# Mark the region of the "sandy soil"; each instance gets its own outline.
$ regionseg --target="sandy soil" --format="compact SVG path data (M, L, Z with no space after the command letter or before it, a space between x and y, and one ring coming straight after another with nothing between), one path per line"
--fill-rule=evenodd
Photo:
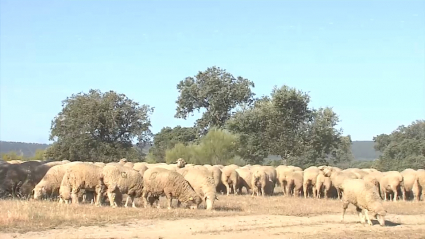
M136 238L168 239L175 238L191 239L196 238L208 239L213 238L228 238L237 239L258 238L262 237L267 238L372 238L425 238L425 215L387 215L387 227L380 227L375 219L373 226L359 224L357 215L350 214L346 215L345 222L341 223L339 215L325 215L309 217L302 217L267 215L223 217L199 219L164 220L141 220L118 224L112 224L100 226L73 228L61 228L44 231L21 234L14 233L8 234L0 234L0 239L19 238L27 239L44 238L70 239L95 238L110 239L121 238L125 239Z

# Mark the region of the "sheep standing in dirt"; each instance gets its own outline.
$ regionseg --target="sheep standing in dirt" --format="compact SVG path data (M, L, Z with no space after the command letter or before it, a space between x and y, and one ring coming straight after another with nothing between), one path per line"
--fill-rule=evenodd
M250 167L241 167L243 168L239 168L235 169L239 176L239 181L237 187L238 193L242 194L242 188L245 187L247 194L249 194L251 189L252 189L251 184L252 177L252 173L249 168Z
M213 166L207 169L212 172L215 183L216 188L216 192L223 194L226 188L222 182L221 183L222 172L220 168L216 165Z
M28 197L32 194L31 193L35 187L42 179L51 168L57 165L60 165L65 164L61 161L52 161L54 162L50 162L44 163L34 168L34 170L29 172L25 181L20 188L19 192L27 197Z
M238 167L227 166L222 169L221 181L226 188L227 194L228 197L231 192L235 193L233 194L238 194L237 189L237 187L239 183L239 175L236 171L236 168Z
M184 168L178 172L182 174L186 181L188 181L197 194L202 197L206 205L206 210L212 210L213 208L214 202L216 198L216 190L214 178L212 172L205 168L196 168L186 169Z
M100 179L100 183L106 187L101 187L102 189L101 193L103 194L106 190L107 194L111 207L117 207L116 196L118 194L126 194L128 195L126 200L125 207L127 207L130 197L132 201L132 207L135 208L135 197L141 197L143 188L143 178L141 174L137 171L132 169L125 166L117 165L108 165L102 168L102 172L99 179ZM97 204L100 204L99 200Z
M338 199L341 199L342 190L341 186L345 179L357 179L356 175L350 172L343 172L338 169L334 167L326 166L320 166L319 168L320 172L324 174L324 176L329 177L330 177L333 186L335 187L337 191L337 195Z
M318 167L313 166L304 170L303 181L303 185L304 197L307 198L310 193L310 197L311 196L310 191L311 189L314 198L318 197L317 196L316 182L318 174L320 173Z
M320 173L319 173L316 180L316 184L317 198L320 198L322 193L323 193L324 198L326 198L326 200L329 196L329 192L331 188L332 185L331 180L329 177L324 176L324 174Z
M189 205L191 209L196 209L202 201L201 197L197 194L187 180L180 174L176 172L165 169L159 168L149 168L145 173L143 178L143 182L144 186L142 195L146 209L148 202L148 197L154 197L158 203L159 196L166 196L168 203L168 209L172 209L171 208L172 199L175 198L179 201L185 203ZM150 205L152 206L153 201L149 200ZM159 202L158 205L159 208Z
M251 181L252 193L252 198L256 192L257 196L259 196L260 192L263 197L264 195L265 197L267 184L269 184L273 183L270 179L268 174L264 171L266 170L260 168L260 169L255 170L252 175Z
M379 193L375 186L368 183L361 179L347 179L342 183L341 187L344 193L342 199L343 204L342 221L344 220L345 211L350 203L356 206L356 210L360 218L361 223L365 223L365 217L369 225L373 225L369 217L369 211L373 214L372 216L376 218L379 222L381 226L385 226L385 221L386 211L383 206Z
M388 196L388 195L393 194L393 201L397 201L399 188L401 192L403 197L404 197L404 185L403 176L397 171L387 171L389 172L385 172L379 182L380 187L381 195L385 201L387 200Z
M287 186L286 184L286 189L287 195L296 196L301 196L303 187L303 171L293 171L291 172L287 172L286 176Z
M102 191L101 186L99 179L102 173L102 167L97 166L93 164L83 163L76 163L68 167L61 183L60 194L61 200L69 200L69 195L71 198L73 203L79 203L78 198L78 194L83 188L85 192L94 192L94 202L100 203L101 191Z
M404 188L403 186L404 191L403 196L403 200L406 201L406 197L412 195L413 200L415 200L419 201L420 195L419 196L420 190L419 181L417 173L417 171L412 169L406 169L401 172L402 177L403 175Z

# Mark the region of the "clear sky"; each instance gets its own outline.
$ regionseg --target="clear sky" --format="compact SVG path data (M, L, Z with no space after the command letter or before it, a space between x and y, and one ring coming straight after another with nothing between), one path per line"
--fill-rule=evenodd
M71 94L95 89L117 91L142 104L148 104L156 108L152 118L152 131L156 134L163 126L192 126L195 116L186 121L174 117L178 93L176 87L179 81L215 65L225 69L235 76L242 76L256 82L254 92L259 96L270 93L274 85L288 85L310 93L313 108L332 106L341 119L340 127L355 140L372 140L373 136L383 133L390 133L400 125L407 125L418 119L425 119L425 1L371 1L318 1L228 1L106 1L41 1L1 0L0 79L1 83L0 140L47 143L51 121L61 109L61 101Z

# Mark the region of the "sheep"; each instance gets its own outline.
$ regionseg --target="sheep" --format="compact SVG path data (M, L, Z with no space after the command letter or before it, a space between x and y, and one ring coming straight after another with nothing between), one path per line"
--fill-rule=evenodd
M319 168L314 166L312 166L304 170L303 181L303 186L304 196L306 199L310 190L308 189L311 189L313 194L313 197L316 198L317 196L316 183L317 177L319 173Z
M368 175L368 172L366 172L357 168L351 168L347 169L341 171L343 172L350 172L355 174L358 179L362 179L364 176Z
M404 186L403 189L404 189L403 196L403 200L406 201L406 195L412 193L413 199L419 201L420 196L419 195L419 191L420 191L417 173L417 171L412 169L405 169L400 173L403 177Z
M176 164L178 168L184 168L186 164L187 164L185 160L181 158L180 158L176 160Z
M239 180L238 182L237 189L240 194L242 194L242 188L245 187L247 194L249 194L251 189L251 184L252 172L248 169L250 168L241 167L243 168L239 168L235 169L239 176Z
M134 167L134 163L132 162L127 162L122 166L132 169Z
M234 194L238 194L236 188L239 183L239 174L235 171L236 167L231 166L227 166L222 169L221 181L226 188L228 197L231 192L231 190L232 190Z
M296 196L301 196L302 191L303 187L303 171L291 171L293 172L288 172L286 176L287 183L286 188L287 195L290 195L295 196L296 193L298 195Z
M341 186L344 180L349 179L357 179L357 177L354 173L350 172L344 172L340 171L340 169L334 167L324 166L319 166L319 171L327 177L330 177L332 184L336 189L337 193L337 198L341 200Z
M26 196L26 197L31 195L31 193L35 187L42 179L46 174L48 170L57 165L60 165L65 164L61 161L54 161L52 162L44 163L34 168L34 170L29 172L25 181L20 188L19 191L22 195Z
M369 225L373 225L369 217L369 211L373 214L372 216L376 218L381 226L385 226L385 217L387 212L383 206L382 201L379 195L378 191L374 185L368 183L361 179L347 179L342 182L341 187L344 193L342 197L343 207L342 217L341 221L345 220L344 219L344 215L350 203L355 206L357 211L360 218L360 223L365 223L365 217Z
M101 185L103 185L101 193L102 194L106 191L111 207L115 208L117 206L116 199L116 194L126 194L128 195L126 200L125 207L127 207L130 197L132 201L132 207L135 208L135 197L141 197L143 188L143 178L141 174L137 171L132 169L125 166L117 165L108 165L103 168L99 178ZM98 196L98 201L100 198ZM100 204L100 201L97 202Z
M63 177L65 174L66 170L69 166L77 163L72 162L70 163L69 163L58 165L51 167L40 181L34 188L34 193L33 197L36 201L37 200L44 198L52 198L58 196L59 196L59 190Z
M161 168L149 168L145 173L143 179L143 183L144 185L142 197L143 197L145 209L147 207L148 201L148 197L153 197L158 201L159 196L166 196L168 203L168 209L171 209L172 198L177 198L181 202L188 204L191 209L196 209L202 201L201 197L197 194L187 180L180 174L176 172ZM150 200L150 204L152 205L152 201Z
M389 172L385 172L379 182L380 186L381 195L386 202L387 198L387 197L389 193L393 193L393 201L397 201L398 195L398 190L399 188L403 196L404 194L404 187L403 176L397 171L387 171Z
M133 169L137 171L143 176L144 173L148 168L146 163L135 163L133 167Z
M106 164L102 162L94 162L93 164L100 167L104 167Z
M265 172L268 176L269 178L269 182L271 183L267 183L265 190L267 195L273 195L275 186L277 181L277 173L274 167L270 166L261 166L261 167Z
M251 181L252 193L252 198L256 192L257 196L259 196L260 191L263 197L266 193L266 189L267 185L273 183L269 176L266 172L265 169L259 168L252 173Z
M422 192L417 195L421 195L420 194L422 195L422 200L425 200L425 170L421 169L418 169L417 172L418 181L419 187L419 191ZM420 198L419 199L420 201Z
M96 205L100 205L101 201L99 197L102 190L100 181L99 179L102 172L102 167L97 166L93 164L81 163L76 163L68 167L64 176L61 183L60 190L60 195L61 201L67 201L71 198L73 203L78 203L78 194L83 188L85 192L94 192L94 201Z
M332 185L331 180L330 178L325 176L321 173L319 173L316 180L316 184L317 198L319 198L321 197L321 193L323 193L323 196L327 199L329 196L329 192L331 188Z
M221 181L222 173L221 169L216 165L215 165L210 168L207 169L212 172L214 179L216 188L216 192L220 192L223 193L226 187L224 185ZM184 167L187 168L187 167L188 166Z
M184 168L179 171L183 176L189 183L198 195L202 197L206 205L206 210L212 210L214 203L215 199L217 199L216 195L216 191L214 178L212 172L205 168L196 168L186 169Z

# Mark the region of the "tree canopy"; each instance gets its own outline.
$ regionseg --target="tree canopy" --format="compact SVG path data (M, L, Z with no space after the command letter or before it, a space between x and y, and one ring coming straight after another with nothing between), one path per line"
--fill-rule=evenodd
M179 94L177 101L177 107L175 117L184 119L193 114L195 110L199 111L204 110L201 118L196 121L196 126L201 134L205 134L210 127L223 127L225 123L231 116L234 109L244 104L250 104L253 100L254 93L251 91L251 87L254 87L254 82L240 76L236 77L229 73L225 70L215 66L208 68L204 71L192 77L188 77L178 83L177 87Z
M380 151L382 153L374 166L380 170L390 171L388 170L402 170L406 168L410 168L417 169L425 167L425 120L417 120L406 126L402 125L400 126L390 134L381 134L374 137L373 139L375 143L375 149Z
M133 140L136 139L137 143L143 145L147 143L152 134L150 130L151 125L150 116L154 109L147 105L140 105L122 94L111 91L104 93L98 90L90 90L89 93L78 93L66 98L62 103L63 110L52 120L51 129L50 140L55 141L52 146L48 148L47 152L48 156L56 159L67 159L73 161L78 160L82 161L93 160L111 161L121 157L140 157L137 148L133 147Z

